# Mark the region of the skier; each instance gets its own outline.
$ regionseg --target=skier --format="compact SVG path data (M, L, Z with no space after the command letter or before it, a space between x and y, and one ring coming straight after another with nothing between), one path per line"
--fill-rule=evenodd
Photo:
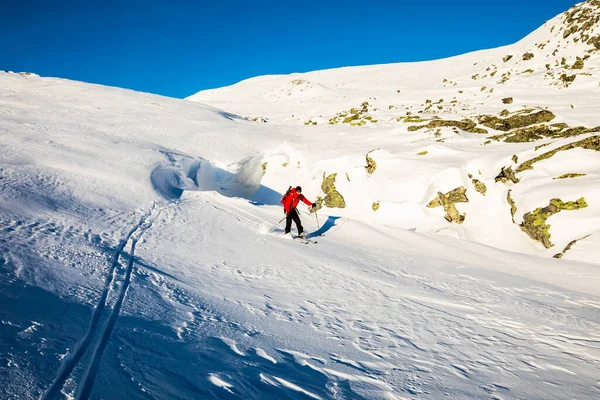
M316 204L312 203L306 199L304 195L302 195L302 189L299 185L295 188L290 187L286 193L282 198L281 202L284 207L284 212L286 215L286 221L285 234L290 233L291 229L292 219L295 223L298 231L298 235L303 238L305 237L299 214L296 208L301 200L302 201L314 210L316 208Z

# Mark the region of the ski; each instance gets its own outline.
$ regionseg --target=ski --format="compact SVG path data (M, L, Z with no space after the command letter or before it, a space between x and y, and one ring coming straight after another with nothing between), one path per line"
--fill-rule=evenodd
M294 240L296 240L300 241L305 244L309 244L310 243L315 244L319 243L315 240L312 240L307 238L303 238L299 236L295 235L293 236L292 236Z

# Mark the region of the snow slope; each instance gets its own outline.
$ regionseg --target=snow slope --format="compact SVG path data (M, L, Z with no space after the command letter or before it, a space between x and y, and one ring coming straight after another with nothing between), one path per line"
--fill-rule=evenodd
M576 149L557 154L522 173L519 184L493 182L496 173L515 153L524 160L540 142L555 147L593 134L516 144L496 142L483 146L484 138L474 134L443 132L444 143L391 121L354 127L346 125L306 126L285 118L294 104L316 119L315 99L267 102L248 89L229 88L238 100L212 106L130 91L32 75L0 73L0 398L326 398L413 399L463 398L594 399L600 395L600 275L597 262L598 156L592 150ZM302 206L301 216L316 245L282 236L280 197L289 184L301 184L310 200L320 195L323 173L338 172L337 189L346 197L346 209L323 207L316 218ZM510 188L518 205L516 219L555 196L574 201L573 193L584 195L589 207L551 215L551 237L557 248L574 236L590 233L559 260L513 225L505 196ZM541 96L553 92L548 104L562 122L594 124L594 90L582 75L569 88L517 85L524 100L541 105ZM425 206L437 192L468 184L467 172L488 184L485 197L468 186L469 203L456 203L467 216L462 226L445 221L442 210ZM350 69L341 81L354 95L346 104L322 101L323 108L358 107L365 95L363 78L384 67ZM425 77L456 59L438 62L438 66L394 66L414 71L412 82L428 87ZM255 79L256 89L280 95L271 77ZM371 150L378 167L370 176L365 170L365 154ZM557 181L547 177L568 172L586 172L587 176ZM262 110L268 124L243 119ZM321 84L319 97L339 91ZM477 107L501 108L489 99ZM586 68L597 68L597 58L589 57ZM436 97L446 89L438 85L429 94ZM377 199L381 206L375 213L370 204ZM405 93L422 103L424 95ZM575 109L559 104L576 101ZM502 226L486 224L486 216Z
M323 175L337 174L336 184L347 205L336 211L339 215L426 232L437 232L508 250L551 257L559 253L573 240L579 240L563 257L571 259L597 263L600 258L600 176L600 159L597 152L578 149L562 153L534 165L533 170L519 173L519 185L495 183L502 167L516 168L522 162L569 143L600 135L600 39L600 6L591 1L579 5L549 21L533 33L514 45L476 52L438 61L344 68L298 74L252 78L229 87L200 92L188 99L211 105L279 127L280 131L293 132L312 144L304 144L305 151L299 153L297 148L266 154L267 170L265 182L274 186L280 185L282 175L291 182L300 180L314 192L320 192ZM477 124L490 133L482 136L459 128L444 127L411 131L413 127L438 119L460 121L466 118L476 122L481 115L502 116L502 110L512 113L550 110L555 118L547 125L560 123L595 130L585 135L560 137L520 143L507 143L490 140L490 136L506 133ZM553 247L548 249L528 237L519 227L525 214L546 206L551 198L573 201L585 197L588 207L575 212L562 212L548 219ZM445 220L442 208L433 209L425 207L440 192L445 193L462 186L470 203L455 206L467 216L463 225L450 224ZM295 165L299 162L310 169L309 174L287 171L281 164ZM364 172L366 154L376 162L377 170L369 176ZM472 179L480 180L488 189L484 196L476 191ZM579 178L560 180L552 179L568 173L586 174ZM518 210L512 217L507 197L509 190ZM371 211L374 204L380 205L377 212ZM351 126L361 120L365 125ZM360 118L342 123L353 116Z

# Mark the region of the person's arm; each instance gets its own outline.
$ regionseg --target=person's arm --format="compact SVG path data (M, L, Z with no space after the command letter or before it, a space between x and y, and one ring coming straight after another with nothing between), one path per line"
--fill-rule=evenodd
M305 196L301 194L299 197L301 201L303 201L306 205L311 206L312 206L312 203L308 200L307 200Z

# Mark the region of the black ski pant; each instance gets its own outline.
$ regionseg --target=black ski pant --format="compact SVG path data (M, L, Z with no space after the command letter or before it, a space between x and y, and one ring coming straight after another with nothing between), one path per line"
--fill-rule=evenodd
M293 209L288 213L286 215L286 222L285 233L289 233L291 230L292 219L295 222L298 232L299 235L303 233L303 228L297 209Z

